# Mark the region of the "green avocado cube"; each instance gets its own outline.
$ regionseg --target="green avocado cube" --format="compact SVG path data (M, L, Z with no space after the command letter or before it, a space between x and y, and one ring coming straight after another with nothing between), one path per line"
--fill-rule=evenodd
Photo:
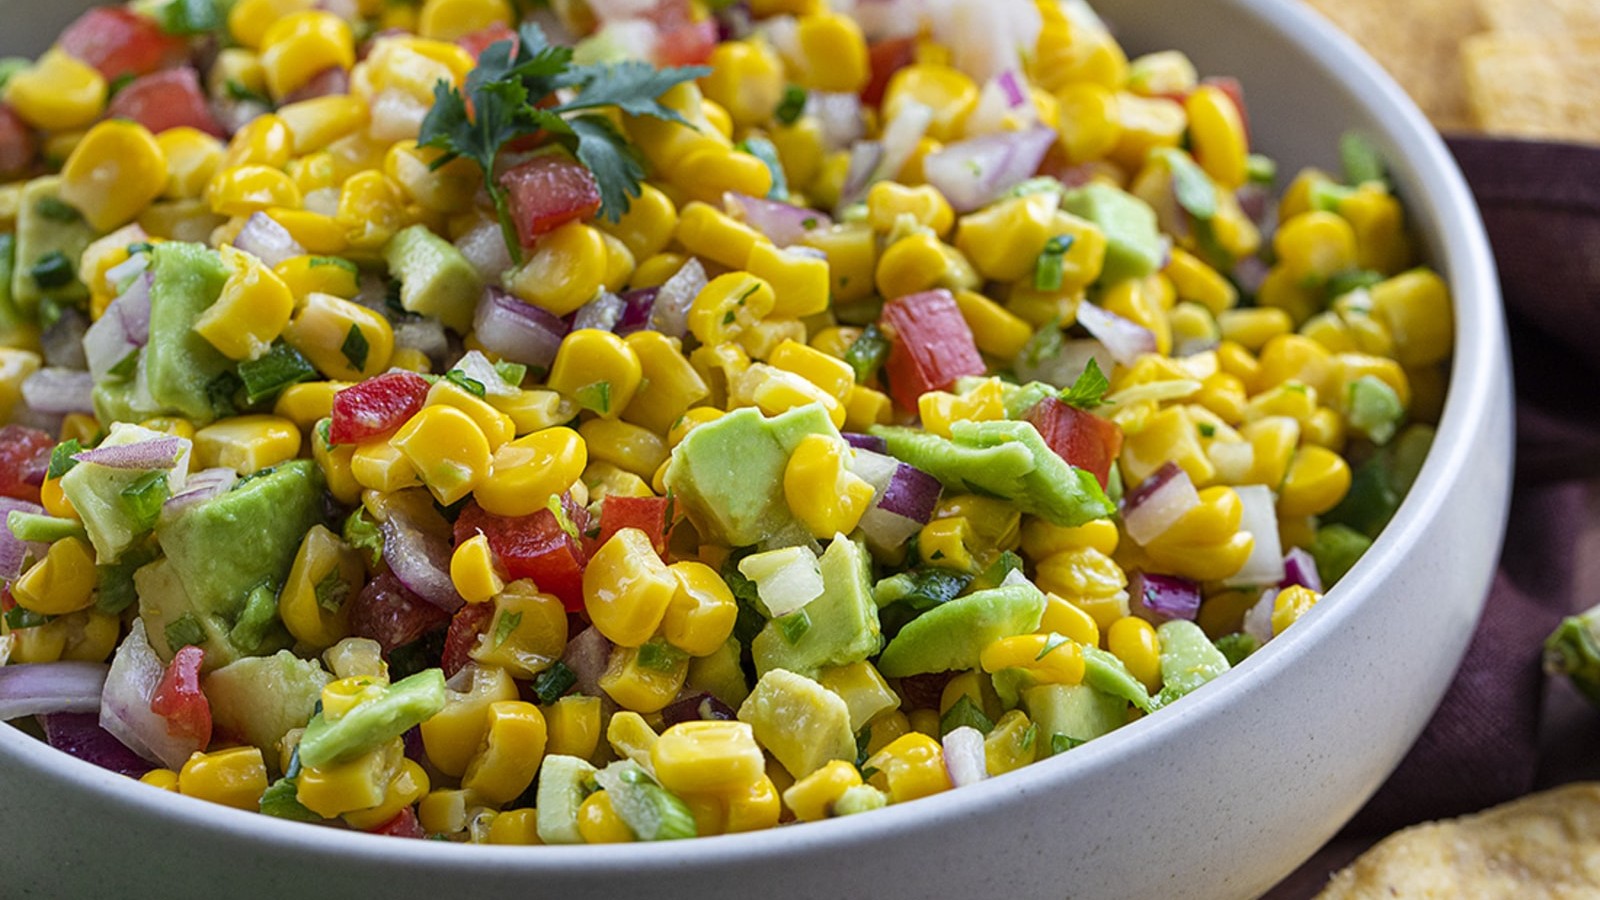
M95 236L95 232L75 209L60 199L60 177L51 176L34 179L23 186L17 201L14 265L11 269L10 300L19 316L27 321L36 319L41 301L47 300L65 306L75 306L87 300L88 291L76 272L82 254Z
M848 705L844 700L812 679L783 669L773 669L762 676L738 711L738 719L751 725L757 740L798 780L834 759L855 760L857 751Z
M994 640L1034 631L1038 628L1046 606L1045 596L1031 583L1019 581L950 600L929 610L905 625L886 647L879 659L878 667L882 674L892 678L918 674L978 668L981 650Z
M384 247L384 256L391 275L401 282L400 302L406 311L435 318L454 331L464 334L471 330L474 314L483 289L482 280L471 264L454 245L435 234L425 225L418 224L399 231Z
M96 551L97 563L107 565L114 564L137 539L148 532L152 523L139 521L139 511L128 495L139 490L140 483L151 476L151 470L115 468L91 462L80 462L60 478L60 487L79 515L89 539ZM160 433L134 425L117 422L100 446L105 447L119 446L166 437ZM188 468L190 453L186 445L166 477L166 494L153 498L158 502L182 487L182 475ZM150 486L160 491L160 484Z
M320 713L310 720L298 746L300 761L305 766L319 768L354 759L398 737L444 709L448 700L443 670L432 668L421 671L387 687L381 696L358 704L338 719L330 721Z
M793 635L780 620L769 620L752 642L752 652L758 676L774 669L784 669L812 677L824 666L841 666L867 659L881 648L882 639L876 605L873 594L868 555L862 546L844 536L836 536L819 560L823 582L823 593L792 615L804 615L809 624L797 635Z
M1107 245L1104 263L1098 282L1107 284L1151 274L1160 267L1164 253L1164 246L1155 211L1144 201L1116 187L1099 182L1095 182L1063 193L1062 208L1097 225L1105 235Z
M96 412L116 418L118 412L144 413L152 405L157 411L182 415L198 425L208 423L220 415L212 400L213 385L222 374L232 370L233 363L192 328L203 313L217 300L229 274L217 253L202 245L168 241L156 246L151 252L150 272L152 276L149 343L141 354L140 367L132 383L96 391ZM142 377L145 395L140 395L139 384Z
M267 760L277 760L281 740L292 729L305 727L313 716L323 688L333 678L316 659L302 660L286 649L273 655L242 658L213 671L203 679L202 688L209 702L214 724L224 732L236 735L260 749Z

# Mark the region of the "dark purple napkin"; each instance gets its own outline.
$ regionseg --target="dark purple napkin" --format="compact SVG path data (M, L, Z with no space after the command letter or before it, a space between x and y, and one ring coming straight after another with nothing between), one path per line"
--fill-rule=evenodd
M1457 677L1421 737L1383 787L1331 843L1267 896L1273 900L1313 897L1329 876L1382 837L1411 824L1473 812L1573 777L1594 777L1594 771L1574 768L1541 737L1545 686L1539 667L1543 640L1562 618L1600 602L1580 592L1581 535L1597 528L1591 483L1600 473L1600 176L1600 147L1463 137L1447 140L1479 203L1496 258L1510 331L1517 400L1517 469L1506 544L1484 613ZM1567 705L1567 715L1590 715L1581 706Z

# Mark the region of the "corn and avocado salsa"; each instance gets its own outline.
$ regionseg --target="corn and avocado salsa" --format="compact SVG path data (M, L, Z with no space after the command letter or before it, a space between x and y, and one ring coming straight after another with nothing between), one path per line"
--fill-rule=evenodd
M1419 261L1380 156L1355 134L1336 149L1343 170L1283 173L1253 148L1242 86L1169 50L1131 59L1082 0L907 0L830 6L818 0L561 0L139 0L86 12L37 60L0 60L0 622L0 716L73 754L164 790L283 818L392 835L503 844L624 842L740 832L863 812L981 781L1071 750L1197 691L1310 612L1384 527L1421 466L1443 398L1453 327L1446 284Z

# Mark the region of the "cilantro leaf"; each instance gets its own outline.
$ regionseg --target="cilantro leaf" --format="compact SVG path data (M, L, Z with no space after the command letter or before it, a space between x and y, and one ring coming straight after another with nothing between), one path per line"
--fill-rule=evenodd
M1104 397L1110 385L1108 380L1094 359L1090 358L1084 372L1079 375L1071 387L1061 393L1061 399L1068 404L1082 410L1090 410L1105 403Z
M626 114L652 117L686 125L691 124L675 110L659 102L658 97L677 85L711 73L708 67L680 67L660 69L640 60L629 60L612 64L589 66L574 66L569 69L570 83L581 85L575 98L557 108L566 111L614 106Z
M602 201L601 214L611 221L618 221L631 205L630 198L641 196L640 184L647 174L638 153L606 118L596 115L583 115L569 121L577 140L576 157L595 174Z

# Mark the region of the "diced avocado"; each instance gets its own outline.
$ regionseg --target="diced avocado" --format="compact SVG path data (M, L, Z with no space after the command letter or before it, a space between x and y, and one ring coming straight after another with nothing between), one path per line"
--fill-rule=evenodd
M442 669L433 668L424 670L391 685L379 697L360 703L336 720L330 722L321 712L310 720L298 746L300 761L305 766L318 768L353 759L390 741L444 709L447 702L447 693Z
M0 347L19 347L29 345L32 327L19 311L13 297L12 283L15 266L16 238L14 234L0 234Z
M314 464L307 460L294 460L238 483L232 490L188 507L158 526L156 537L196 611L218 615L230 630L244 611L248 595L262 583L275 589L282 585L305 533L321 520L322 476Z
M214 725L224 733L236 736L261 749L267 760L277 760L281 740L291 729L305 727L314 714L322 689L333 677L315 660L302 660L286 649L271 656L242 658L212 672L203 679L202 687L210 705Z
M546 844L577 844L585 842L578 828L578 809L592 790L592 783L597 771L595 766L578 757L557 754L545 757L541 764L536 793L536 807L539 811L536 826L539 839Z
M14 264L11 274L11 301L24 320L36 319L42 299L69 306L83 303L88 297L88 290L78 276L76 270L83 252L96 235L77 210L60 199L60 177L52 176L34 179L24 186L18 199ZM68 267L65 273L46 275L43 285L36 276L52 269L52 265Z
M824 593L802 608L810 625L793 640L780 620L769 620L751 644L758 677L773 669L784 669L813 677L822 666L840 666L867 659L883 645L876 607L873 597L869 560L864 547L845 537L837 535L820 559Z
M159 244L151 251L150 272L152 276L149 342L141 356L142 373L137 374L130 388L96 391L96 413L107 415L122 411L144 412L145 402L138 390L141 374L150 402L158 411L180 414L199 425L210 422L219 415L212 402L213 384L233 363L192 328L200 315L216 301L229 274L217 253L202 245L170 241Z
M454 245L434 234L428 227L419 224L406 228L395 235L384 248L384 254L391 276L401 282L401 304L407 311L435 318L462 335L471 330L475 310L483 289L481 278L471 264Z
M838 435L823 407L813 403L769 419L753 408L740 408L692 430L674 450L664 476L665 485L705 541L738 547L756 544L796 524L783 494L783 474L793 449L808 434Z
M843 666L825 668L818 673L817 681L845 701L850 710L852 730L858 732L878 715L898 707L902 702L879 672L870 662L864 660Z
M1090 740L1107 734L1127 721L1127 700L1098 691L1086 685L1047 684L1028 688L1023 693L1023 704L1029 716L1038 726L1047 747L1054 736L1060 735L1077 742Z
M1349 384L1346 408L1347 421L1352 431L1365 435L1378 445L1387 444L1393 437L1406 412L1395 390L1376 376L1364 375Z
M1116 187L1099 181L1064 192L1061 208L1096 224L1104 234L1107 242L1105 260L1098 282L1107 284L1151 274L1159 268L1164 254L1163 243L1155 211L1144 201Z
M1230 667L1226 657L1216 647L1196 623L1182 619L1172 619L1156 628L1160 647L1160 663L1163 687L1157 698L1157 705L1163 705L1189 693L1227 671Z
M885 676L893 678L925 673L976 668L983 648L994 640L1037 630L1046 606L1045 596L1033 585L1024 581L966 595L937 606L908 623L889 643L879 659L878 668Z
M204 666L209 671L228 664L242 656L227 638L232 623L215 614L195 607L175 569L168 560L162 559L136 570L134 580L139 603L139 616L145 625L149 644L160 658L170 661L177 649L186 644L195 644L205 651Z
M764 674L738 711L738 719L751 725L758 741L797 779L803 778L833 759L855 760L857 753L855 737L851 729L850 710L845 701L813 680L783 669L774 669Z
M737 709L749 695L750 689L740 662L742 647L736 638L730 637L720 648L706 656L691 659L686 684L691 691L709 693L733 709Z
M92 396L96 416L102 423L129 422L140 422L162 415L166 412L152 397L149 390L147 354L140 350L137 357L133 377L118 381L108 378L96 383Z
M1125 665L1118 657L1097 647L1079 645L1085 661L1084 683L1104 693L1124 699L1146 713L1153 709L1152 700L1145 685L1132 675Z
M871 811L885 807L888 803L887 794L871 785L862 784L849 787L832 806L832 812L836 817Z
M98 564L107 565L115 563L129 546L151 529L153 522L140 521L140 506L128 494L136 493L152 474L152 470L115 468L91 462L77 464L60 479L61 489L76 510L96 551ZM134 425L116 423L102 443L102 447L121 446L166 437L160 433ZM165 495L148 497L159 508L159 503L182 488L191 450L185 446L166 476ZM161 485L149 485L150 490L161 491Z
M1354 565L1372 544L1371 538L1343 524L1328 524L1318 529L1309 550L1315 560L1319 576L1323 584L1330 587L1340 580Z
M1006 499L1025 512L1035 514L1057 525L1074 526L1111 515L1114 507L1091 472L1070 466L1046 444L1032 424L1025 421L953 422L949 439L917 429L894 426L874 426L870 433L885 438L889 454L938 478L950 490Z
M654 782L640 765L631 759L611 763L595 775L596 780L607 793L615 812L639 839L649 841L696 837L697 829L693 814L683 801Z

